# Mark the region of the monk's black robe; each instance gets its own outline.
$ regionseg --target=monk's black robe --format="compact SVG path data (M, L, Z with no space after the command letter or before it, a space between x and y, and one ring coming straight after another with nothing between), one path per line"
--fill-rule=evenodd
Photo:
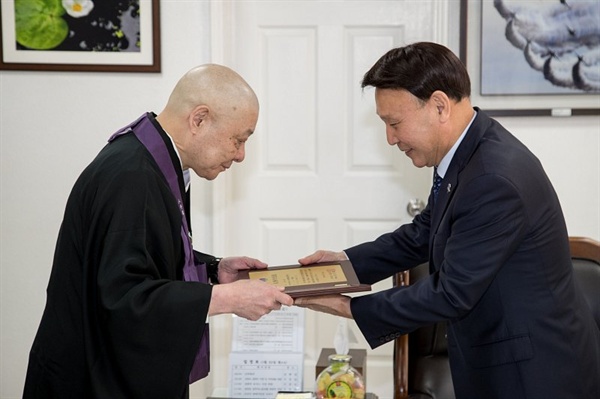
M23 398L74 398L125 399L148 398L184 398L188 396L188 377L204 329L212 289L212 285L181 281L185 256L181 236L181 213L165 179L151 155L132 133L121 136L106 146L80 176L69 197L58 239L47 294L47 304L30 355ZM152 116L152 122L165 141L182 185L181 166L170 140Z

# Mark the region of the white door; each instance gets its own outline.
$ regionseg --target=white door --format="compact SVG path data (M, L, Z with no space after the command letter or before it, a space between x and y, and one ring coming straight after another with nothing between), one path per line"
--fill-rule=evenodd
M247 143L246 160L215 180L215 247L218 254L255 256L273 265L296 263L297 259L318 249L338 250L372 239L411 220L406 208L410 199L418 198L426 200L431 180L431 170L416 168L398 149L387 145L383 122L376 116L372 89L361 92L360 83L363 75L381 55L391 48L422 40L446 43L446 1L343 1L305 0L299 1L239 0L212 2L213 23L223 36L213 41L218 60L235 69L248 81L258 94L261 106L257 130ZM315 364L322 347L333 347L333 337L338 321L336 317L306 311L304 382L307 390L313 390ZM354 322L350 322L351 329L358 340L351 348L367 348L367 389L383 398L392 398L392 343L371 351ZM230 319L219 319L213 326L213 346L220 355L213 354L213 367L227 371ZM227 386L226 375L214 377L214 386ZM376 291L391 287L391 279L375 286Z

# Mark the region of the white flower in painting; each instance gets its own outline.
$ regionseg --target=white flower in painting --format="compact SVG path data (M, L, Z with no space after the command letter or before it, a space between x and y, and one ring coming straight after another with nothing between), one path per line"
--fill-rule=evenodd
M86 16L91 12L94 7L94 4L92 0L62 0L62 4L68 14L73 17L78 18Z

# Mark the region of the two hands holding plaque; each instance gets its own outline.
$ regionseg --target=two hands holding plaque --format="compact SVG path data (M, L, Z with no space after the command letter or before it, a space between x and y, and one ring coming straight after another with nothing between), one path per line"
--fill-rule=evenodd
M342 260L340 261L335 261L316 263L305 265L299 265L301 264L270 267L266 269L240 271L240 278L259 279L273 285L285 287L285 292L293 298L297 298L309 296L319 296L331 294L336 294L352 292L369 291L372 287L360 283L349 260Z
M276 285L284 288L284 292L291 296L294 300L294 305L307 308L316 311L353 319L350 306L351 298L341 294L353 292L371 291L371 286L359 282L351 262L347 258L345 252L338 252L319 250L314 253L299 260L299 264L291 265L270 267L266 269L241 271L239 278L261 279L267 283Z

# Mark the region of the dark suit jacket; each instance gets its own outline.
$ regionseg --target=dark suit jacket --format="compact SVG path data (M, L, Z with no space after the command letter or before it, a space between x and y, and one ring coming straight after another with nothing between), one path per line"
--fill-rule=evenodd
M450 363L457 398L589 398L600 399L600 333L583 299L575 288L568 244L568 235L558 198L538 159L521 143L499 124L477 109L478 114L452 159L435 205L430 195L427 208L410 223L369 243L365 243L345 250L362 282L372 283L427 261L430 265L430 277L406 288L398 288L351 299L352 314L369 344L375 347L422 326L447 320Z

